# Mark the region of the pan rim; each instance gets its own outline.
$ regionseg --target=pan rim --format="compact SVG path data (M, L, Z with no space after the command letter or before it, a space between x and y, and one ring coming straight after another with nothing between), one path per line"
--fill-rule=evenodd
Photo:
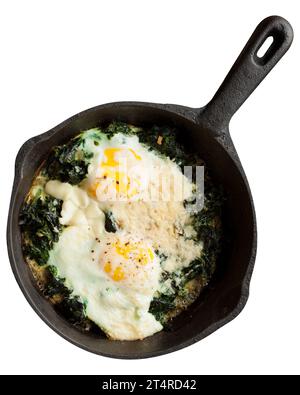
M228 313L225 317L211 324L197 335L169 347L155 351L130 353L130 355L115 355L112 353L102 352L93 348L74 339L64 332L63 328L56 327L47 316L41 310L35 301L32 294L25 283L18 269L19 265L26 261L20 262L16 259L14 251L12 234L14 226L12 213L15 207L16 193L22 181L22 168L26 157L35 143L43 141L46 141L63 128L75 120L80 118L92 112L106 107L123 106L146 107L169 112L171 114L179 116L197 125L197 118L200 110L174 104L163 104L143 102L128 102L124 101L108 103L93 107L78 113L59 124L53 128L43 133L28 139L21 147L16 157L15 172L7 223L7 242L8 254L11 267L17 282L26 299L33 309L46 324L59 335L71 343L85 350L102 356L119 359L141 359L154 357L174 352L191 345L203 339L237 317L244 308L248 300L250 283L256 257L257 237L256 216L251 191L245 174L230 138L229 133L225 131L224 135L228 137L226 144L232 145L230 152L224 145L224 141L218 141L224 150L238 168L241 178L246 188L250 204L253 223L253 236L251 248L251 255L248 263L247 270L241 283L241 291L239 300L235 308ZM39 295L41 299L44 296Z

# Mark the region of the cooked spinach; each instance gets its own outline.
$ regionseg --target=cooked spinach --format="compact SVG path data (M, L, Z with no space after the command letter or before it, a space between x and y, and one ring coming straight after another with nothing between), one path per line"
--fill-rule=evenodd
M166 313L174 309L176 305L175 304L176 294L166 295L167 294L162 294L157 297L154 297L150 305L149 312L155 316L155 318L163 324L166 319Z
M162 154L168 156L179 164L183 165L188 164L190 165L189 161L191 159L185 150L183 144L181 144L179 132L176 128L162 127L155 126L150 128L146 128L138 132L139 141L143 143Z
M176 302L182 301L189 298L189 294L186 290L186 286L191 280L198 278L204 286L209 282L215 270L217 258L221 250L222 242L222 233L220 223L221 209L224 199L224 195L221 189L214 186L209 177L207 177L205 185L205 191L204 208L193 216L193 225L197 233L195 240L203 242L203 249L200 257L194 260L186 267L182 269L177 273L162 272L162 282L170 281L170 286L167 293L161 293L152 300L149 310L164 326L168 320L168 314L176 308Z
M52 297L56 295L60 295L65 297L69 297L72 292L71 290L66 287L64 283L65 279L66 278L61 278L58 276L57 269L56 267L51 265L46 268L45 269L46 283L44 287L43 294L44 292L45 296Z
M77 295L72 295L72 291L65 284L65 279L58 276L57 268L54 266L49 266L45 269L47 278L43 293L45 296L50 297L59 296L59 301L55 305L55 309L61 314L70 322L77 325L82 325L86 318L86 305L80 299Z
M222 231L221 224L222 208L224 201L224 194L221 188L217 188L208 177L205 184L205 190L204 205L203 209L194 215L193 222L194 229L196 230L197 234L196 240L201 240L203 243L203 250L200 258L191 263L187 269L191 266L191 270L188 270L186 274L190 279L194 278L197 274L204 276L208 282L215 269L216 259L220 252L222 244Z
M48 159L44 167L45 174L49 179L58 180L62 182L67 182L73 185L77 185L86 177L88 168L89 162L93 154L84 150L84 143L85 141L80 135L63 145L55 147Z
M161 277L161 282L164 283L168 282L169 284L168 288L165 293L162 292L153 298L150 305L149 312L153 314L157 320L164 324L166 323L167 319L167 313L171 311L176 308L176 300L178 296L183 288L181 274L179 273L171 273L163 270ZM163 254L159 254L160 258Z
M111 211L107 211L109 212L105 212L105 229L108 233L109 232L115 233L118 229L118 227L114 217Z
M19 222L24 238L24 242L23 247L25 256L36 261L40 265L44 265L47 263L49 256L49 251L53 248L53 244L58 241L59 234L62 229L59 218L63 201L47 196L38 195L24 204L20 212Z
M206 269L210 269L209 272L210 274L213 270L209 267L213 265L213 261L210 261L208 255L204 252L203 251L201 257L198 258L192 261L187 267L182 269L182 275L184 279L184 283L185 283L193 279L198 276L201 276L207 278L208 276L208 272L207 274Z
M79 326L83 324L86 319L86 314L85 310L86 308L85 304L81 302L80 298L77 296L72 296L68 298L63 298L63 300L59 303L55 305L56 310L61 314L71 323Z
M111 123L103 130L106 135L110 138L114 135L118 133L121 133L125 135L132 134L134 129L129 125L127 123L115 121Z

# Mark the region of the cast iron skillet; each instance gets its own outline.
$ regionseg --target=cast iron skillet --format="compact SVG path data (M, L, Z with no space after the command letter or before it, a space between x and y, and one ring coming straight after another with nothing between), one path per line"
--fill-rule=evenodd
M89 109L74 116L47 132L29 140L21 147L16 159L15 176L9 212L7 234L8 250L12 268L18 283L30 304L39 315L49 326L66 339L78 346L101 355L118 358L146 358L178 350L202 339L233 319L241 312L248 298L250 278L253 270L256 252L256 225L254 208L251 194L245 174L229 134L228 125L231 117L286 52L292 43L293 33L291 26L284 18L273 16L262 21L256 29L219 89L207 106L197 109L175 105L134 102L121 102L102 105ZM170 330L161 332L142 341L127 342L121 341L110 341L105 338L90 334L83 334L58 315L50 304L39 292L35 286L31 273L23 258L21 247L21 238L18 223L19 210L37 169L49 153L51 147L62 143L74 136L80 131L108 121L116 119L138 125L150 124L175 126L181 130L183 139L207 162L216 181L221 183L228 195L225 211L225 226L230 240L219 264L221 269L210 286L190 308L175 319ZM269 35L275 40L262 58L257 57L257 51Z

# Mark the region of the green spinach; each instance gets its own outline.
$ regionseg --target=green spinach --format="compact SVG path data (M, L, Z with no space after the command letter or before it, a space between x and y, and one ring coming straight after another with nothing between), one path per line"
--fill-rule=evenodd
M73 185L77 185L86 177L90 160L93 154L84 150L84 140L81 135L71 140L67 143L63 145L55 147L45 164L44 171L47 178L51 180L58 180L62 182L67 182Z
M51 197L38 195L33 198L24 204L20 212L19 222L24 238L24 242L23 247L25 256L27 256L31 259L35 260L37 264L44 265L47 263L49 256L49 252L53 247L54 243L58 241L59 235L62 229L59 219L62 205L62 201Z
M166 318L166 313L174 309L176 305L175 304L176 294L167 295L165 294L161 294L158 296L153 298L150 305L149 312L155 316L155 318L163 324L165 322Z
M83 324L86 319L86 305L80 299L77 295L72 295L72 290L65 286L65 278L58 277L58 272L56 266L49 266L45 269L47 280L43 292L45 296L50 297L58 296L63 298L55 304L55 309L61 314L70 322L79 326Z
M111 211L107 211L106 213L105 211L105 230L108 232L114 233L118 230L118 226L116 222L112 212Z
M221 250L222 242L222 230L220 224L221 212L224 199L224 194L220 188L215 187L210 178L207 175L205 186L204 208L199 212L193 215L193 225L196 231L196 236L195 241L203 241L203 249L200 257L194 260L186 267L181 269L179 273L174 273L162 272L162 281L170 280L170 288L167 294L161 293L152 300L149 311L164 325L168 322L168 314L176 308L176 302L189 298L189 294L186 290L186 285L192 280L196 278L201 279L201 283L205 285L209 282L215 271L217 259ZM185 206L188 206L188 201Z

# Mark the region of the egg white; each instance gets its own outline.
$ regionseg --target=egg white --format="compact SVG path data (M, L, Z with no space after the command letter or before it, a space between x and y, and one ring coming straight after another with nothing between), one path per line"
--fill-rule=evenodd
M143 289L134 289L112 281L104 272L101 268L98 260L92 257L97 256L98 246L93 233L83 226L68 226L64 231L55 247L50 254L49 264L56 266L60 275L66 279L66 285L71 289L75 295L79 295L86 304L86 314L93 321L111 338L121 340L130 340L141 339L151 335L162 329L162 326L148 310L155 290L147 290L147 286ZM152 286L155 282L155 288L158 288L159 278L158 271L154 280L152 278ZM95 250L96 254L91 252Z
M162 270L174 271L186 265L201 254L202 245L194 243L189 215L184 208L183 200L192 197L193 185L182 173L177 164L168 158L161 157L139 143L137 136L126 136L118 133L110 139L98 133L98 139L95 145L94 130L86 131L85 149L93 154L86 179L78 187L56 181L49 181L45 187L46 193L63 201L60 222L66 226L50 254L48 264L57 267L59 277L65 278L66 286L71 289L73 294L79 296L86 305L86 315L100 327L111 339L126 340L142 339L161 330L162 326L149 311L151 301L162 285L161 278ZM137 180L137 193L126 201L115 201L109 188L115 188L115 183L109 182L105 197L100 189L91 194L91 189L103 174L98 170L106 159L104 153L107 148L127 150L131 180ZM138 264L132 254L126 259L115 251L113 246L118 241L134 246L137 242L143 250L151 250L151 258L147 258L146 264ZM160 180L164 174L180 183L172 187L171 194L181 187L183 194L178 200L172 198L166 202L162 201ZM108 233L105 229L105 215L107 211L111 211L120 226L116 233ZM115 281L112 273L106 270L104 264L109 259L113 271L121 265L125 272L124 279ZM149 201L149 180L152 191L157 192L158 202ZM179 227L188 239L177 237L174 224ZM157 248L167 257L163 263L154 252Z
M86 315L106 332L109 337L120 340L130 340L141 339L161 330L162 326L148 310L152 299L159 286L159 281L161 270L158 257L154 254L153 262L144 268L136 268L133 262L131 271L136 271L136 285L129 275L129 281L114 281L105 272L101 263L101 259L104 255L104 249L108 251L108 255L113 262L123 258L110 251L112 238L123 240L127 238L124 232L112 235L105 231L104 224L104 214L86 192L79 187L57 181L49 181L46 186L46 192L55 197L63 200L60 222L67 226L62 233L50 254L48 265L54 265L58 270L59 276L65 278L66 286L73 291L73 295L79 295L86 306ZM138 237L129 236L128 241L140 240Z

